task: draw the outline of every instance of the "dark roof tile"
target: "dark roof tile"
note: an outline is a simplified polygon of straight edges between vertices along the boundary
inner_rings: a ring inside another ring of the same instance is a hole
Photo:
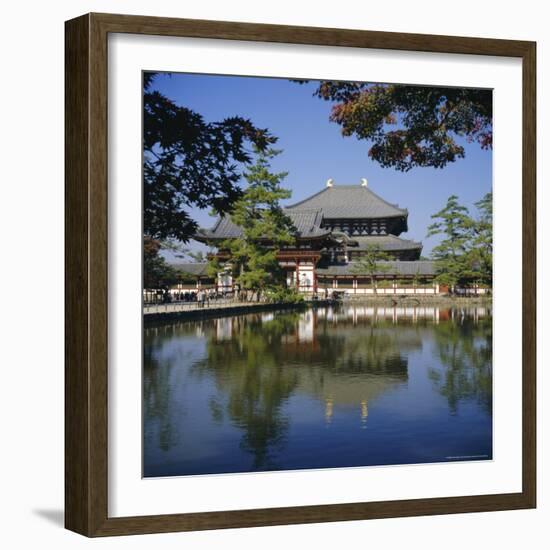
[[[417,275],[421,276],[434,275],[436,274],[435,262],[419,260],[420,261],[396,261],[378,262],[389,267],[389,270],[380,271],[379,275],[407,275],[412,276]],[[362,273],[356,271],[357,265],[354,261],[347,264],[338,264],[330,265],[326,267],[317,269],[317,275],[341,275],[357,275]]]
[[[287,207],[289,210],[314,209],[321,210],[325,219],[366,218],[407,217],[408,211],[386,201],[373,192],[370,188],[362,185],[333,185],[324,189],[308,198]]]
[[[384,251],[394,251],[403,250],[422,249],[422,243],[400,238],[393,235],[385,235],[381,236],[351,236],[348,245],[353,250],[365,250],[370,246],[377,246]]]
[[[310,209],[302,209],[294,211],[285,210],[284,211],[292,221],[297,231],[297,237],[302,238],[311,238],[318,237],[330,234],[330,230],[321,228],[322,216],[320,210]],[[229,216],[222,216],[211,229],[200,229],[196,236],[198,240],[238,238],[242,235],[242,229],[232,222]]]
[[[181,272],[196,276],[207,276],[207,263],[170,263],[171,267]]]

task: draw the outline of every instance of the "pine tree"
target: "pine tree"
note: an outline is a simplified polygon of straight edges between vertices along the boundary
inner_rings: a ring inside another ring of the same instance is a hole
[[[356,274],[369,275],[374,293],[377,293],[376,275],[389,271],[390,267],[386,262],[391,259],[390,255],[380,249],[380,247],[376,245],[369,245],[359,259],[353,265],[352,272]]]
[[[472,262],[478,274],[478,280],[483,284],[491,287],[492,283],[493,259],[493,208],[492,203],[493,199],[492,192],[488,192],[480,201],[474,203],[479,213],[478,219],[474,221],[472,229],[472,250],[471,252]]]
[[[472,221],[469,216],[467,208],[459,204],[457,195],[453,195],[448,198],[446,206],[431,217],[436,221],[428,227],[428,237],[441,234],[446,237],[432,250],[432,256],[436,261],[437,273],[436,280],[440,283],[452,287],[469,278],[472,274],[470,257],[468,253],[471,249],[471,237]]]
[[[237,239],[228,239],[221,244],[220,249],[228,254],[230,267],[236,284],[249,296],[254,293],[257,298],[275,296],[280,298],[286,289],[285,273],[278,264],[277,255],[281,247],[293,245],[295,241],[295,229],[290,219],[284,212],[280,204],[280,200],[290,198],[291,192],[280,185],[287,175],[287,172],[275,173],[270,171],[270,160],[281,152],[271,149],[262,152],[256,148],[256,163],[248,166],[244,175],[248,185],[240,199],[235,203],[230,215],[233,223],[242,228],[242,236]],[[210,266],[210,272],[219,271],[221,267],[219,259],[213,259]]]

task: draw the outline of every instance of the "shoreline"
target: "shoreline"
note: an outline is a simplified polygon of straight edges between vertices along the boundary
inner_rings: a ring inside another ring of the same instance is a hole
[[[366,304],[370,303],[378,305],[382,304],[399,306],[402,305],[412,306],[416,303],[423,305],[429,304],[449,306],[484,305],[492,305],[492,296],[463,296],[408,294],[406,295],[385,295],[375,296],[371,295],[367,296],[363,295],[350,295],[345,297],[342,303],[359,303]]]
[[[206,319],[251,313],[265,311],[269,311],[299,309],[307,309],[313,305],[320,306],[327,306],[335,303],[329,300],[322,300],[320,301],[306,301],[298,303],[236,303],[232,305],[221,307],[212,306],[190,310],[160,312],[143,314],[143,326],[159,322],[172,321],[202,320]]]
[[[212,306],[190,310],[156,312],[143,314],[143,326],[172,321],[183,321],[202,320],[264,311],[293,310],[301,310],[311,308],[331,306],[343,306],[359,304],[383,307],[423,307],[428,305],[445,307],[492,306],[492,297],[479,296],[475,297],[459,297],[445,295],[441,296],[411,295],[401,296],[397,295],[363,296],[348,296],[341,301],[329,300],[311,300],[298,303],[238,303],[221,307]]]

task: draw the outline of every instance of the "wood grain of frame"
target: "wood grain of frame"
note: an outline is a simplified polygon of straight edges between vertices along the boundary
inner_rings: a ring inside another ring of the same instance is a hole
[[[65,175],[66,294],[65,341],[65,527],[87,536],[118,535],[413,516],[532,508],[536,506],[536,269],[536,46],[535,42],[365,31],[104,14],[88,14],[66,22]],[[523,140],[522,163],[523,217],[523,309],[522,420],[523,424],[522,459],[522,491],[518,493],[260,509],[130,517],[108,517],[108,413],[107,400],[108,356],[107,343],[108,304],[107,123],[107,42],[109,33],[121,33],[383,49],[512,57],[521,58],[523,70]]]

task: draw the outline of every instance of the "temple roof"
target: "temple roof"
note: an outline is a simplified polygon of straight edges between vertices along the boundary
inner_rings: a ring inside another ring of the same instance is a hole
[[[435,275],[436,271],[435,262],[431,261],[386,261],[377,263],[387,266],[389,270],[382,270],[377,274],[382,275],[398,275],[411,276],[418,275],[420,276]],[[352,262],[345,264],[336,264],[316,269],[318,275],[345,276],[362,275],[357,269],[357,262]]]
[[[284,213],[289,216],[297,231],[296,237],[301,238],[311,238],[322,237],[330,234],[330,230],[321,228],[322,215],[319,209],[311,209],[289,210],[284,209]],[[194,237],[198,240],[213,240],[233,238],[239,238],[242,234],[242,228],[234,224],[229,216],[223,216],[217,220],[216,224],[210,229],[200,229]]]
[[[287,207],[290,211],[296,210],[309,209],[321,210],[324,218],[329,219],[384,218],[393,217],[408,217],[408,211],[386,201],[373,192],[369,187],[362,185],[332,185],[313,195],[299,202]]]
[[[400,238],[394,235],[383,235],[375,236],[351,236],[347,246],[357,250],[365,250],[371,246],[379,246],[382,251],[394,251],[407,250],[422,249],[422,243],[410,240]]]
[[[207,276],[207,263],[204,262],[200,263],[170,263],[170,266],[175,269],[184,273],[195,276]]]
[[[407,362],[393,350],[395,355],[381,358],[380,362],[392,365],[396,370],[390,373],[384,372],[384,366],[379,366],[379,371],[362,373],[361,379],[363,383],[357,384],[350,384],[348,380],[343,380],[339,372],[334,373],[329,370],[323,371],[322,380],[316,380],[314,376],[302,376],[295,391],[309,395],[314,394],[324,400],[329,400],[335,406],[349,406],[359,407],[362,403],[366,405],[390,390],[398,387],[406,382],[408,378]],[[346,346],[341,362],[345,365],[346,361],[352,364],[362,364],[364,360],[359,346]],[[333,414],[337,417],[340,411],[336,410]],[[358,347],[359,351],[354,352]]]

